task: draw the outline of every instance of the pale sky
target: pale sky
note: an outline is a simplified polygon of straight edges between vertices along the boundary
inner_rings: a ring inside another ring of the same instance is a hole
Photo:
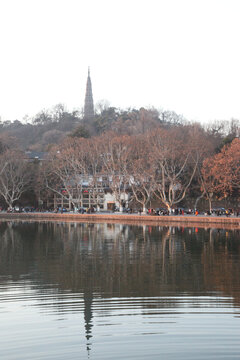
[[[27,114],[31,117],[41,110],[63,102],[69,111],[82,108],[84,100],[88,66],[90,66],[94,100],[95,104],[102,99],[108,100],[112,106],[124,108],[154,107],[173,110],[191,120],[205,122],[220,119],[240,118],[240,0],[6,0],[0,0],[0,115],[3,120],[21,120]]]

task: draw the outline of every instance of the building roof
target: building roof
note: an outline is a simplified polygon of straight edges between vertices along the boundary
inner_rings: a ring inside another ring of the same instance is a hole
[[[41,160],[46,160],[47,154],[47,152],[31,151],[25,151],[25,155],[26,159],[28,159],[30,161],[36,160],[43,161]]]

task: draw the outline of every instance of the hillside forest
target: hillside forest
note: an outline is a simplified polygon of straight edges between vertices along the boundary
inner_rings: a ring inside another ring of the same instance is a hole
[[[2,209],[12,208],[17,205],[46,209],[47,199],[55,194],[67,197],[75,209],[80,207],[80,195],[83,190],[83,178],[89,177],[92,196],[97,198],[97,191],[100,177],[108,179],[106,186],[120,202],[120,195],[123,190],[131,193],[132,204],[137,208],[147,209],[152,203],[164,208],[185,207],[201,208],[224,207],[238,208],[240,193],[240,120],[218,121],[206,124],[191,122],[172,111],[165,111],[152,108],[128,109],[122,110],[100,103],[93,119],[85,119],[79,111],[69,112],[61,103],[48,110],[43,110],[32,118],[27,117],[22,121],[0,121],[0,205]],[[32,159],[29,154],[42,154]]]

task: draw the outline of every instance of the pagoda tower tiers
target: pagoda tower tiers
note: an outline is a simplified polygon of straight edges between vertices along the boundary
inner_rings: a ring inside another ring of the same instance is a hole
[[[94,107],[92,91],[92,87],[90,75],[90,70],[88,67],[88,74],[86,88],[85,100],[84,107],[84,119],[86,120],[90,120],[94,118]]]

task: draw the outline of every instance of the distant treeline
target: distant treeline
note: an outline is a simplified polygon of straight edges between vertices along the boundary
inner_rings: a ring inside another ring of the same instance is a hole
[[[48,151],[51,146],[55,144],[60,144],[66,136],[81,137],[87,138],[93,136],[98,136],[106,132],[111,130],[119,134],[136,135],[145,133],[153,128],[183,126],[191,123],[181,115],[177,114],[173,111],[158,110],[153,108],[147,109],[144,108],[124,110],[109,106],[103,102],[98,104],[94,119],[84,119],[83,115],[81,111],[75,111],[69,112],[63,104],[59,104],[48,110],[43,110],[32,118],[26,117],[23,122],[18,120],[12,121],[0,121],[0,139],[9,138],[7,141],[13,140],[15,145],[24,150]],[[230,121],[215,121],[211,123],[203,125],[199,125],[211,136],[216,148],[219,149],[226,143],[239,136],[240,121],[235,118]]]

